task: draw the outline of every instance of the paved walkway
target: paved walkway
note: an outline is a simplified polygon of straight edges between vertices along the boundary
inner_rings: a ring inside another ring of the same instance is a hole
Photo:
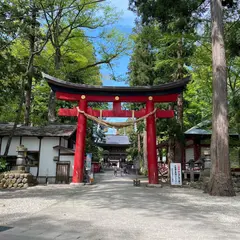
[[[194,189],[164,187],[160,188],[133,187],[132,180],[127,176],[114,178],[112,172],[108,172],[98,175],[97,185],[79,187],[67,185],[58,185],[40,186],[20,191],[8,191],[0,192],[0,240],[43,240],[47,239],[66,240],[80,239],[89,240],[136,240],[181,239],[196,240],[201,239],[205,240],[212,239],[240,239],[240,197],[228,198],[211,197]],[[4,227],[8,227],[11,229],[3,231]]]

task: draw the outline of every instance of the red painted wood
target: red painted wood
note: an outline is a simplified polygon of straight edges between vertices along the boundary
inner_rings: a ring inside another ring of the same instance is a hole
[[[122,109],[121,111],[121,102],[113,102],[113,111],[116,115],[120,113],[121,113]]]
[[[148,176],[149,184],[157,184],[159,183],[158,176],[157,154],[156,141],[156,128],[155,117],[156,116],[152,115],[147,118],[147,148],[148,156],[147,154],[148,160]],[[154,109],[154,102],[152,101],[148,101],[146,104],[147,113],[149,113],[153,111]]]
[[[116,110],[103,110],[102,113],[102,117],[124,117],[131,118],[132,116],[132,111],[128,110],[114,111]],[[174,111],[172,110],[160,110],[158,109],[156,113],[156,118],[170,118],[174,117]],[[74,109],[62,109],[64,108],[58,110],[60,111],[58,112],[59,116],[77,116],[77,112],[76,108]],[[88,108],[87,111],[88,114],[96,117],[100,117],[100,110],[93,110],[92,108]],[[146,109],[142,109],[138,111],[135,111],[134,113],[134,117],[138,118],[142,117],[146,115]]]
[[[87,121],[86,117],[82,114],[79,114],[78,119],[77,129],[76,138],[75,154],[74,159],[74,165],[72,182],[75,183],[82,183],[83,181],[84,160],[85,154],[85,147],[86,131],[86,127]],[[79,109],[86,112],[87,110],[87,101],[85,100],[80,100],[79,103]]]
[[[56,92],[56,94],[55,94],[57,99],[61,100],[70,101],[80,101],[81,99],[81,95],[77,94],[64,93],[60,92]]]
[[[78,101],[80,100],[82,95],[78,94],[73,94],[61,92],[56,92],[56,98],[60,100],[73,101]],[[92,96],[86,95],[86,100],[89,102],[114,102],[115,100],[115,96]],[[123,97],[119,97],[119,102],[147,102],[148,100],[148,96],[121,96]],[[153,98],[153,102],[173,102],[177,101],[178,94],[171,94],[167,95],[157,96],[152,96]]]

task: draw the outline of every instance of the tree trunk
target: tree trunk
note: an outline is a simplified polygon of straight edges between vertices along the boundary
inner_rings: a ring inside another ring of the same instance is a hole
[[[226,196],[235,196],[230,170],[229,151],[228,115],[227,96],[227,75],[225,51],[223,33],[223,9],[221,0],[211,0],[212,33],[212,55],[213,77],[213,92],[212,127],[211,150],[211,158],[212,166],[209,184],[209,195]]]
[[[55,70],[59,70],[61,67],[61,50],[59,46],[59,42],[58,40],[59,36],[58,31],[58,27],[59,21],[56,21],[56,24],[54,34],[54,39],[55,45],[54,43],[55,53],[54,59],[55,65]],[[48,121],[49,123],[53,123],[56,122],[56,102],[55,93],[51,90],[49,98],[48,113]]]
[[[168,147],[167,156],[168,168],[169,166],[168,176],[170,179],[170,164],[174,162],[174,157],[175,159],[174,153],[175,155],[174,150],[174,140],[171,136],[168,141]]]
[[[34,58],[32,56],[35,50],[35,43],[36,23],[37,25],[36,19],[37,13],[37,9],[35,5],[32,0],[30,0],[30,5],[32,9],[31,16],[31,26],[29,36],[29,60],[27,72],[27,82],[25,92],[25,106],[24,119],[24,123],[27,127],[30,123],[30,120],[31,104],[32,86],[33,72],[34,71],[33,66],[33,60]]]
[[[143,170],[146,172],[148,168],[147,153],[147,134],[146,129],[145,130],[144,128],[143,139],[143,161],[144,159],[143,166]],[[146,124],[145,123],[145,128],[146,128]]]
[[[25,108],[24,119],[25,125],[29,125],[30,121],[30,116],[31,96],[32,81],[33,73],[33,68],[34,52],[35,38],[36,18],[37,8],[36,10],[35,6],[31,0],[30,1],[30,5],[32,8],[31,21],[32,19],[31,32],[29,35],[29,57],[26,69],[26,72],[22,78],[22,84],[20,92],[20,98],[16,116],[13,127],[9,136],[8,139],[5,149],[4,153],[4,157],[7,157],[11,143],[13,137],[18,124],[20,120],[24,102],[24,97],[25,99]],[[27,76],[27,87],[25,97],[24,94],[25,79]]]
[[[55,93],[51,90],[49,98],[48,113],[48,119],[49,123],[53,123],[56,122],[56,102]],[[55,63],[55,69],[58,70],[59,70],[61,66],[60,67],[61,57],[61,52],[59,47],[56,47],[55,52],[55,59],[54,57]]]
[[[27,89],[25,89],[25,104],[24,121],[24,125],[28,126],[29,124],[30,126],[30,119],[31,103],[31,90],[32,80],[32,76],[28,76],[27,85]]]
[[[35,49],[35,40],[36,20],[36,16],[37,10],[32,0],[30,0],[30,5],[32,10],[31,15],[31,28],[29,34],[29,60],[27,72],[27,82],[25,90],[25,104],[24,119],[24,123],[27,127],[30,123],[30,119],[31,103],[32,86],[33,72],[33,59],[32,55]]]
[[[16,128],[17,128],[17,124],[19,123],[23,106],[24,100],[24,82],[25,82],[24,80],[25,74],[22,78],[22,84],[20,92],[20,98],[18,107],[16,116],[13,127],[8,138],[3,156],[6,157],[8,156],[9,149],[11,144],[12,138],[14,135]]]
[[[178,60],[177,75],[177,80],[180,79],[184,78],[183,77],[184,68],[182,59],[183,51],[183,40],[181,37],[178,41],[178,45],[177,56]],[[183,93],[179,94],[177,101],[177,121],[182,131],[183,127]],[[184,148],[183,144],[179,138],[177,140],[176,138],[175,151],[175,157],[174,161],[178,163],[182,163],[183,161],[183,154]]]
[[[182,79],[184,75],[184,67],[182,59],[183,53],[183,41],[182,36],[178,41],[177,60],[178,58],[177,75],[177,80]],[[181,94],[179,94],[177,102],[177,110],[178,118],[177,118],[179,125],[180,123],[181,129],[183,126],[183,95]]]
[[[32,88],[33,70],[33,57],[31,57],[34,51],[34,42],[36,40],[33,40],[33,42],[30,43],[30,54],[29,58],[30,60],[29,65],[29,69],[27,75],[27,82],[25,90],[25,106],[24,119],[24,123],[26,126],[30,125],[30,121],[31,103]]]
[[[55,110],[56,108],[55,93],[51,90],[49,98],[48,111],[48,119],[49,123],[54,123],[56,120],[56,110]]]

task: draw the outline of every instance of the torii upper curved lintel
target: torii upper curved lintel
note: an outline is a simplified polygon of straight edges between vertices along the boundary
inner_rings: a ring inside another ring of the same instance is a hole
[[[169,83],[159,85],[155,86],[144,86],[126,87],[104,86],[97,86],[82,84],[78,84],[65,81],[59,79],[46,74],[42,73],[43,78],[45,78],[51,88],[55,92],[61,92],[73,94],[79,94],[99,96],[158,96],[174,94],[178,94],[182,92],[185,88],[187,84],[190,80],[189,76],[180,80]]]

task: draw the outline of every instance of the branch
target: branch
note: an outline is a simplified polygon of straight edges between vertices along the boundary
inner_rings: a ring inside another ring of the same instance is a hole
[[[70,6],[75,2],[77,1],[75,0],[73,2],[66,7],[62,8],[58,8],[50,10],[42,10],[42,12],[49,13],[56,12],[60,10],[60,9],[65,10],[67,9],[72,10],[80,7],[81,6],[85,7],[85,6],[97,3],[105,2],[107,0],[98,0],[90,2],[85,3],[75,6]],[[43,4],[41,3],[40,3],[41,5]],[[45,9],[44,7],[43,9]],[[40,10],[39,12],[41,12]]]
[[[120,54],[116,54],[114,55],[108,59],[99,61],[92,64],[86,66],[82,68],[80,68],[76,71],[81,71],[86,70],[93,67],[103,64],[108,64],[115,58]]]
[[[1,51],[8,47],[10,45],[15,41],[16,38],[17,40],[18,35],[14,36],[14,38],[10,41],[8,42],[0,48]]]

